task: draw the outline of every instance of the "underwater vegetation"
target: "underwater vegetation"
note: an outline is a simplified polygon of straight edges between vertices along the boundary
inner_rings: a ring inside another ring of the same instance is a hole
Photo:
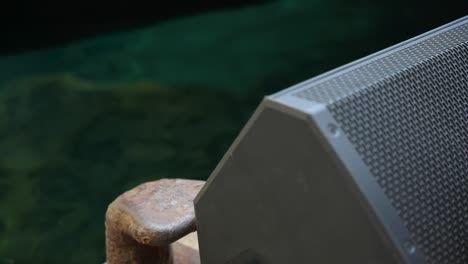
[[[463,9],[459,5],[446,3],[443,9],[435,1],[397,0],[391,2],[369,1],[301,1],[281,0],[229,10],[223,10],[174,19],[132,31],[106,35],[65,46],[0,58],[0,264],[35,263],[102,263],[104,259],[104,216],[107,205],[118,195],[140,183],[161,178],[183,178],[206,179],[260,101],[262,97],[320,73],[458,18]],[[426,10],[419,11],[422,3]]]
[[[69,75],[59,76],[47,76],[11,82],[0,90],[0,195],[0,230],[2,237],[0,244],[0,256],[7,257],[19,248],[23,248],[20,254],[14,254],[14,263],[25,263],[32,259],[40,263],[65,261],[66,256],[79,257],[81,263],[95,263],[97,255],[103,258],[103,219],[106,207],[118,194],[142,182],[162,178],[206,178],[237,131],[240,123],[246,120],[249,108],[242,99],[225,92],[191,88],[168,89],[151,82],[105,85],[88,82]]]

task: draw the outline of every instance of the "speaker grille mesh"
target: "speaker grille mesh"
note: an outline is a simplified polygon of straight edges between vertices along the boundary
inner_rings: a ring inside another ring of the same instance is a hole
[[[442,33],[398,52],[336,78],[321,83],[296,93],[299,97],[328,104],[328,108],[373,174],[410,231],[419,248],[423,251],[429,264],[468,264],[468,49],[468,22],[465,25]]]
[[[298,91],[295,96],[317,102],[328,104],[350,95],[353,93],[389,77],[389,73],[396,73],[422,61],[426,60],[450,48],[465,42],[468,40],[468,22],[458,27],[441,33],[421,41],[415,44],[383,57],[367,63],[338,76],[333,76],[314,83],[313,87]]]

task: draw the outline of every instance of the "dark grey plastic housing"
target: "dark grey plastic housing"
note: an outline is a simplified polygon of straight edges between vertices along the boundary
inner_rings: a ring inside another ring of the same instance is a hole
[[[327,73],[265,98],[220,162],[196,199],[195,204],[201,258],[202,264],[239,263],[399,263],[462,264],[468,261],[468,16],[427,33]]]

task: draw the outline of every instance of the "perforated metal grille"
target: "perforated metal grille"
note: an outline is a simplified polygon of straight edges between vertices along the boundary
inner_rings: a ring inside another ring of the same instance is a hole
[[[346,98],[329,105],[330,110],[390,199],[430,262],[437,264],[444,263],[457,264],[468,263],[468,109],[468,43],[450,50],[380,83]]]
[[[396,73],[424,60],[428,59],[450,48],[458,45],[467,41],[468,37],[468,23],[441,33],[404,48],[387,56],[380,58],[376,58],[372,61],[355,68],[337,76],[330,76],[313,84],[313,88],[303,89],[295,93],[295,96],[317,102],[328,104],[350,95],[362,89],[389,77],[389,73]]]
[[[365,67],[356,69],[333,80],[328,80],[296,93],[296,96],[319,102],[328,103],[328,108],[369,168],[405,223],[417,244],[431,264],[468,264],[468,23],[463,26],[440,34],[408,49],[412,51],[397,52],[390,56]]]

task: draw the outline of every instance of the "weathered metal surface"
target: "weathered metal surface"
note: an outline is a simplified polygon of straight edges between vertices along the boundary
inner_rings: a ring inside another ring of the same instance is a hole
[[[108,264],[133,263],[190,264],[199,262],[198,250],[184,245],[179,242],[170,247],[170,244],[196,230],[193,200],[203,185],[203,181],[179,179],[164,179],[142,184],[128,191],[121,195],[109,205],[106,215],[106,251]]]

